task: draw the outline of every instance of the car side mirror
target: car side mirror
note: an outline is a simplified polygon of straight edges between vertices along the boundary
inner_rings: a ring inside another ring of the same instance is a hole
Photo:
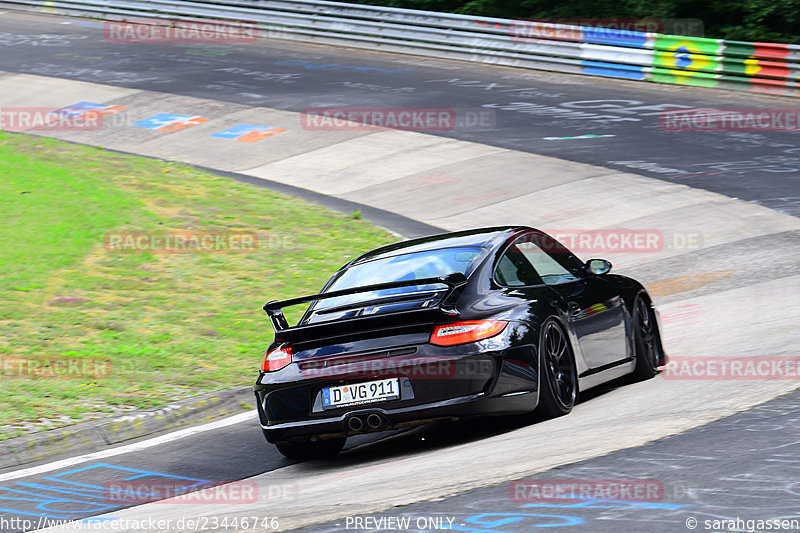
[[[585,263],[586,271],[594,275],[603,275],[608,273],[612,269],[612,264],[608,261],[604,259],[590,259]]]

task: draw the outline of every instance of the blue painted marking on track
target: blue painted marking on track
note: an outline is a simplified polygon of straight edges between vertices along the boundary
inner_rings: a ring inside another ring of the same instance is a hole
[[[133,123],[132,126],[154,130],[171,125],[177,122],[185,122],[194,117],[193,115],[184,115],[160,113],[139,121]]]
[[[263,126],[248,124],[240,124],[238,125],[223,131],[211,134],[210,137],[229,139],[237,139],[251,133],[260,133],[265,134],[280,128],[269,126]]]
[[[209,480],[125,467],[104,463],[96,463],[50,476],[44,476],[38,480],[30,482],[19,481],[10,486],[0,486],[0,512],[53,519],[74,519],[81,513],[100,513],[119,508],[122,503],[131,503],[124,498],[114,497],[109,493],[110,483],[120,481],[113,473],[129,474],[121,480],[128,481],[146,478],[154,478],[180,481],[184,491],[209,483]],[[88,472],[92,475],[93,484],[71,478],[75,475]],[[127,490],[119,490],[119,495],[134,494]],[[137,493],[140,498],[143,494]]]
[[[465,525],[453,524],[449,529],[477,533],[518,533],[535,528],[546,528],[571,526],[583,524],[587,521],[581,517],[559,514],[548,514],[517,512],[505,513],[484,513],[471,516],[465,519]],[[559,499],[574,499],[574,503],[539,503],[523,504],[522,507],[531,508],[573,509],[577,510],[590,509],[627,509],[638,510],[653,509],[672,510],[685,508],[685,505],[667,503],[591,498],[582,498],[571,496],[566,496]],[[520,530],[504,528],[513,524],[520,524]]]
[[[580,500],[573,503],[556,504],[554,503],[533,503],[523,504],[524,507],[570,508],[618,509],[625,508],[656,509],[680,509],[685,507],[685,505],[654,502],[646,502],[627,500],[622,500],[591,498],[580,498],[567,495],[558,499],[571,499]]]
[[[15,484],[30,489],[37,489],[44,490],[77,496],[102,496],[104,491],[103,487],[97,486],[84,485],[83,487],[71,488],[73,487],[63,487],[48,485],[38,483],[18,482]],[[53,481],[60,482],[62,481],[51,477],[46,477],[42,479],[49,481]]]
[[[70,518],[71,514],[91,512],[101,512],[115,508],[118,505],[104,504],[90,501],[61,497],[14,489],[9,487],[0,487],[0,491],[5,491],[33,497],[20,497],[0,496],[0,500],[11,501],[37,503],[28,510],[12,509],[1,507],[0,511],[4,511],[17,514],[50,518]],[[50,508],[49,505],[57,505],[57,508]]]
[[[603,62],[591,61],[582,61],[582,73],[638,80],[643,80],[647,76],[643,66],[627,65]]]
[[[75,116],[80,116],[91,111],[101,111],[113,106],[82,101],[59,109],[53,113],[74,117]]]
[[[114,470],[118,470],[130,472],[135,472],[139,474],[147,474],[159,477],[207,482],[210,481],[204,479],[180,476],[131,468],[118,466],[105,463],[97,463],[59,474],[53,477],[60,477],[97,468],[109,468]],[[130,477],[129,479],[134,479],[134,477]],[[134,476],[138,478],[142,476]]]
[[[495,529],[495,528],[525,521],[522,531],[526,531],[532,528],[543,528],[573,526],[585,523],[582,518],[571,516],[531,513],[521,513],[512,512],[508,513],[486,513],[470,516],[464,521],[470,524],[475,524],[476,527],[454,524],[450,526],[451,530],[492,533],[520,533],[515,531]],[[489,517],[497,517],[496,519],[484,520]],[[535,519],[539,523],[532,523]]]

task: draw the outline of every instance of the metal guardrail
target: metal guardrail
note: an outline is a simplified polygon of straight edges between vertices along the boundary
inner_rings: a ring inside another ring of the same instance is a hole
[[[188,1],[158,0],[53,1],[13,0],[0,2],[2,8],[87,17],[115,21],[133,20],[155,24],[166,24],[179,19],[203,19],[255,23],[262,35],[272,38],[345,46],[545,70],[687,85],[726,88],[798,96],[800,46],[774,43],[755,43],[527,21],[512,20],[314,0],[273,0]]]

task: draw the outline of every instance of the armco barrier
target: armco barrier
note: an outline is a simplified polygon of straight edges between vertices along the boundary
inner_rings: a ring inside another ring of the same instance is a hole
[[[189,18],[257,23],[262,34],[275,38],[363,48],[545,70],[686,85],[724,88],[793,96],[800,96],[798,90],[800,46],[774,43],[754,43],[529,21],[492,18],[314,0],[233,0],[224,2],[155,0],[58,1],[11,0],[0,3],[3,8],[115,20],[146,20],[153,24]]]

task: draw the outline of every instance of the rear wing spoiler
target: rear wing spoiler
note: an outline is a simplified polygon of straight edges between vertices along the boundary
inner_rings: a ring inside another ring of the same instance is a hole
[[[407,280],[356,287],[279,301],[275,300],[269,302],[262,307],[269,317],[276,332],[291,329],[281,309],[296,305],[367,292],[397,288],[437,284],[447,286],[447,294],[441,301],[438,308],[445,312],[456,313],[452,306],[453,302],[449,301],[457,289],[465,285],[468,280],[464,274],[454,273],[449,275],[441,277]],[[409,293],[369,300],[325,310],[327,312],[364,307],[381,304],[403,301],[422,294],[433,294],[439,290],[420,293]]]

